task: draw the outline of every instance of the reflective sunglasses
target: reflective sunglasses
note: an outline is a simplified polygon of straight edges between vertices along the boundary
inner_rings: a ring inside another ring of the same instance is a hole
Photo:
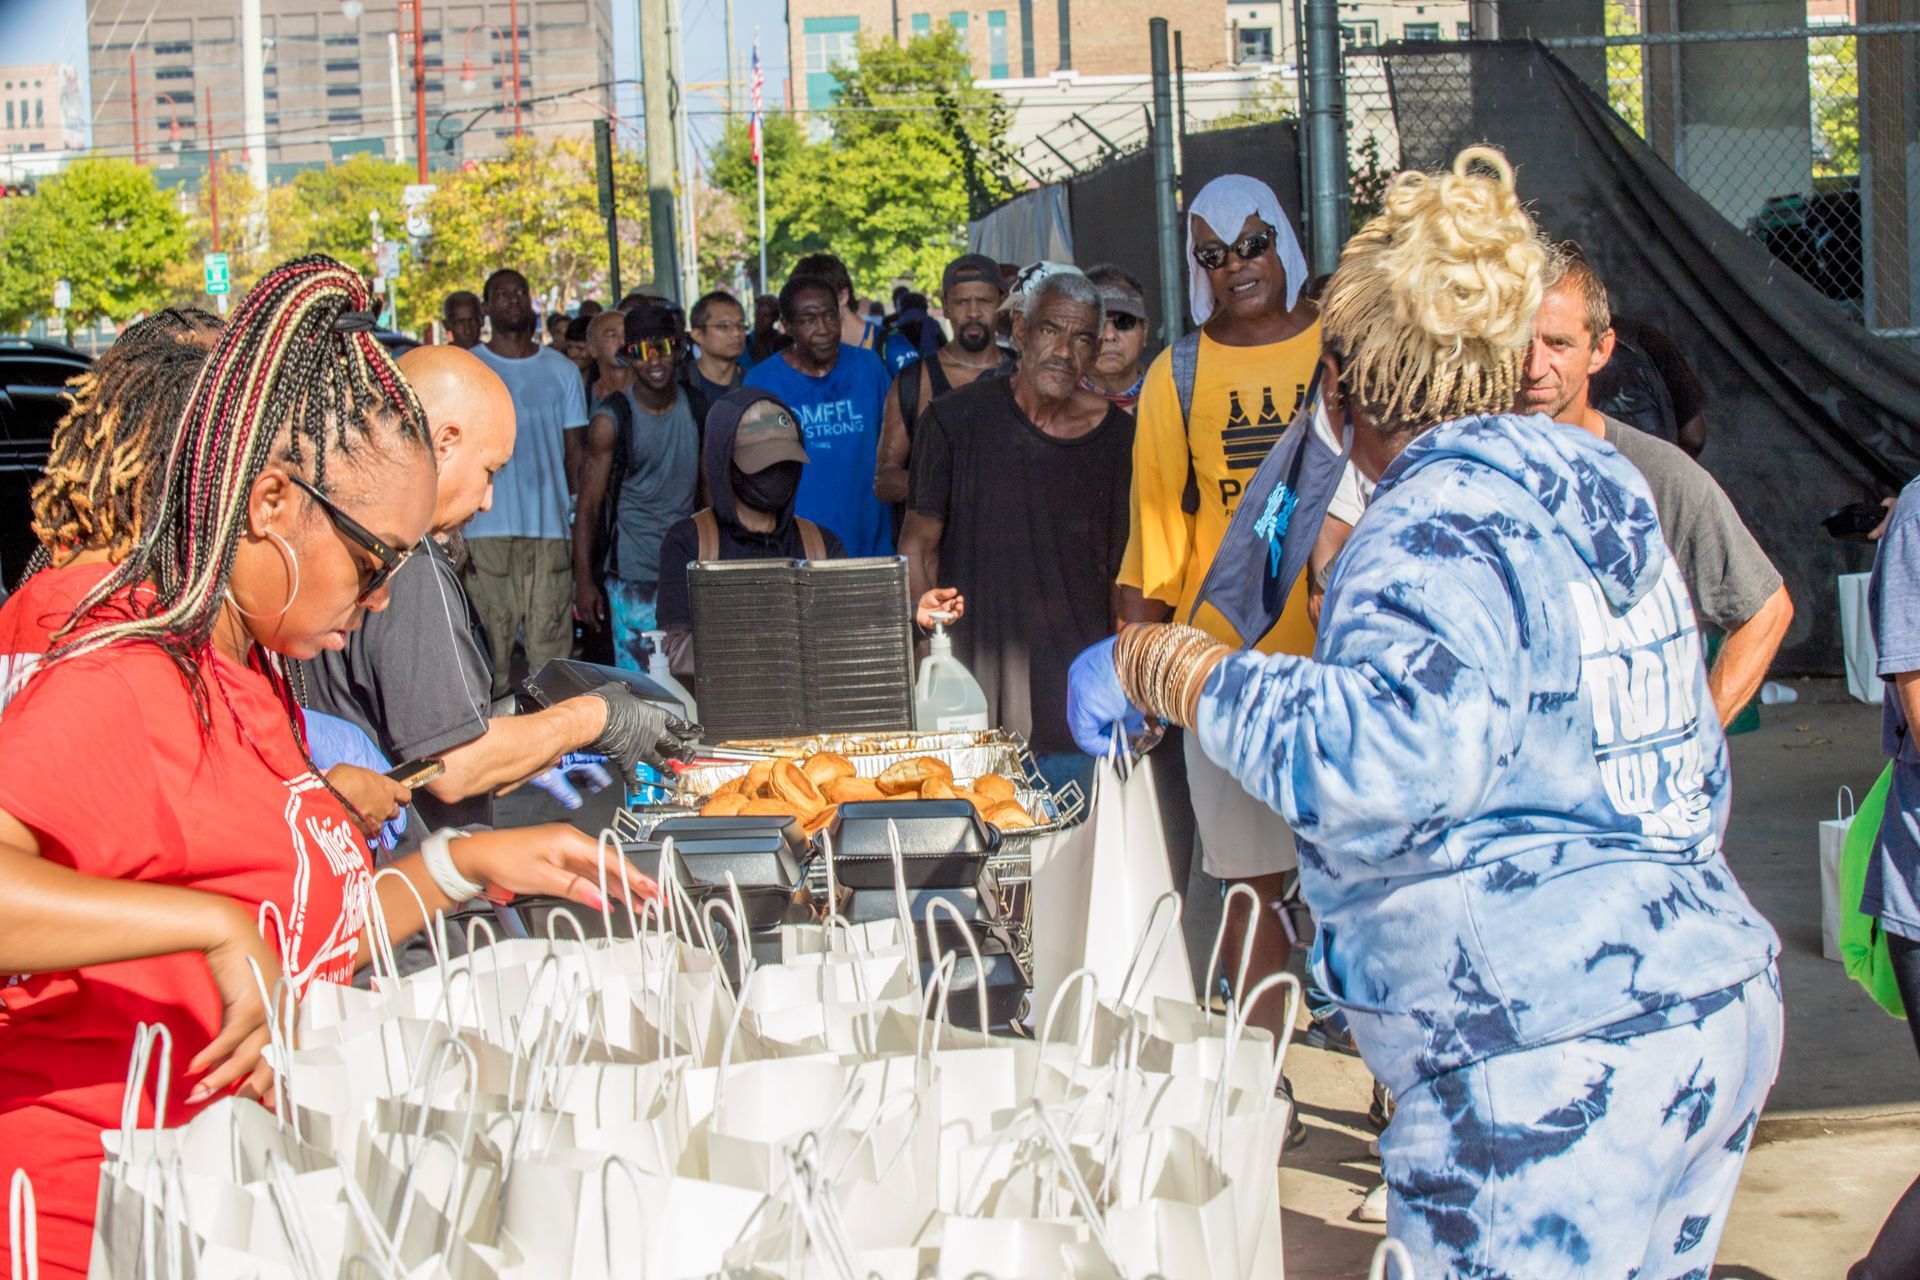
[[[651,338],[629,344],[624,350],[628,359],[644,363],[655,360],[671,358],[675,352],[675,340],[671,338]]]
[[[1122,312],[1108,312],[1107,319],[1118,332],[1130,332],[1142,323],[1141,318],[1130,313]]]
[[[363,603],[387,584],[413,553],[413,548],[395,549],[347,514],[311,483],[299,475],[290,475],[289,479],[318,504],[338,534],[374,557],[379,564],[356,598],[356,604]]]
[[[1274,229],[1269,226],[1262,231],[1244,236],[1229,246],[1214,246],[1196,247],[1193,251],[1194,258],[1206,269],[1214,270],[1226,266],[1229,250],[1243,260],[1251,261],[1264,255],[1274,245],[1275,235]]]

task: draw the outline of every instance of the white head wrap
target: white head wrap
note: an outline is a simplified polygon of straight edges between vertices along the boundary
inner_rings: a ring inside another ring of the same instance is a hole
[[[1192,261],[1194,242],[1192,219],[1203,218],[1219,237],[1231,244],[1248,218],[1256,215],[1275,229],[1275,249],[1286,276],[1287,306],[1291,311],[1308,280],[1308,267],[1296,233],[1269,185],[1247,175],[1227,174],[1206,183],[1187,210],[1186,247],[1189,260],[1190,309],[1194,325],[1202,325],[1213,313],[1217,304],[1205,271]]]

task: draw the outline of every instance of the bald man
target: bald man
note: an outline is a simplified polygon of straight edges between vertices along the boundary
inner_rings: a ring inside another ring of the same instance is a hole
[[[344,649],[299,663],[298,689],[303,704],[360,725],[395,763],[433,757],[445,763],[445,772],[412,794],[428,829],[491,822],[492,797],[544,772],[567,752],[603,750],[625,716],[632,695],[615,686],[526,715],[494,715],[489,701],[493,681],[489,653],[446,544],[477,514],[491,505],[494,476],[512,459],[516,416],[508,387],[484,362],[457,346],[416,347],[398,361],[424,407],[439,475],[431,532],[410,562],[390,580],[388,608],[369,616]]]

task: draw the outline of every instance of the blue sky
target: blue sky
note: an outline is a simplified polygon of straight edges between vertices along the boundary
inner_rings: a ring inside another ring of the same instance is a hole
[[[86,86],[85,0],[0,0],[0,47],[7,62],[63,61],[82,69],[82,86]],[[766,102],[772,107],[783,103],[787,73],[785,0],[734,0],[736,45],[743,51],[750,49],[757,26],[760,31]],[[687,31],[683,39],[687,78],[693,82],[725,80],[724,31],[725,0],[680,0]],[[637,78],[639,66],[637,0],[612,0],[615,35],[615,62],[617,78]],[[720,133],[719,100],[707,93],[695,93],[691,119],[702,149]],[[623,115],[639,113],[639,93],[635,87],[618,106]]]

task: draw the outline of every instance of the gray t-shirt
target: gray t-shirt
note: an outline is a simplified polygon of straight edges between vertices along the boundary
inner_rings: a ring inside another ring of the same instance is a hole
[[[1887,681],[1883,706],[1883,749],[1893,761],[1892,786],[1862,895],[1861,912],[1878,917],[1890,933],[1920,942],[1920,746],[1916,745],[1894,677],[1920,669],[1920,480],[1904,487],[1877,547],[1868,593],[1871,628],[1878,649],[1878,674]]]
[[[699,431],[684,390],[677,389],[672,407],[663,413],[648,412],[627,389],[612,394],[625,398],[630,412],[629,469],[618,494],[608,494],[608,500],[616,503],[614,520],[617,542],[613,574],[624,580],[646,584],[657,583],[661,543],[670,528],[693,513],[699,466]],[[620,419],[608,406],[611,395],[597,403],[594,414],[610,413],[618,430]]]
[[[1782,577],[1742,521],[1723,489],[1705,469],[1677,446],[1607,416],[1605,439],[1641,472],[1651,491],[1660,525],[1679,566],[1699,621],[1729,633],[1754,616],[1784,583]]]
[[[429,537],[420,552],[390,580],[388,608],[367,614],[361,629],[349,634],[347,648],[298,663],[301,700],[307,706],[361,726],[395,764],[441,754],[488,732],[491,670],[486,648],[478,641],[468,599],[446,550]],[[449,804],[421,789],[414,792],[414,803],[431,828],[491,822],[492,799],[485,795]]]

